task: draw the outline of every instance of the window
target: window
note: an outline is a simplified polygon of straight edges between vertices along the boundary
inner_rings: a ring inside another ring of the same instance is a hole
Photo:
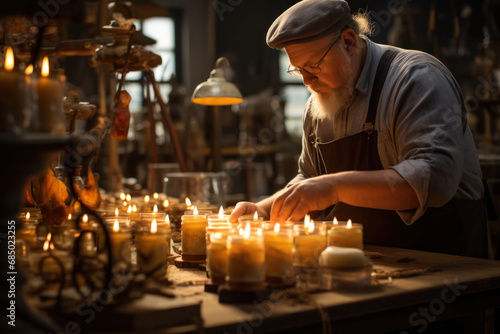
[[[292,136],[300,138],[302,135],[302,117],[305,105],[310,94],[306,87],[304,86],[301,78],[293,77],[287,73],[289,62],[288,56],[284,50],[281,50],[279,61],[280,71],[281,94],[282,98],[286,101],[284,113],[285,117],[285,124],[287,132]]]

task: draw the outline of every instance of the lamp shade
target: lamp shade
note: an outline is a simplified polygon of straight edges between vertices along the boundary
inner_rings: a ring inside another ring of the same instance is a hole
[[[194,91],[192,97],[192,102],[198,104],[216,106],[220,106],[237,104],[243,102],[243,98],[240,91],[233,83],[226,81],[223,67],[229,67],[229,63],[227,59],[222,57],[217,60],[215,68],[211,72],[208,80],[198,85]]]

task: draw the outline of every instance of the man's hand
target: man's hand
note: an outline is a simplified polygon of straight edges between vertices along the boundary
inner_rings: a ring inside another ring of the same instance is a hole
[[[255,203],[249,202],[240,202],[238,203],[237,203],[229,219],[230,223],[235,223],[238,221],[238,217],[248,214],[254,214],[256,211],[258,214],[258,216],[266,218],[268,217],[268,212],[265,211],[262,207]]]
[[[300,220],[307,214],[312,211],[322,210],[338,202],[338,197],[335,184],[335,178],[334,174],[321,176],[307,179],[280,191],[272,206],[271,213],[271,221],[296,221]]]

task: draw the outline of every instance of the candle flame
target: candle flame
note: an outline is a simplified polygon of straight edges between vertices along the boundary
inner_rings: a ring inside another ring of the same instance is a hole
[[[260,229],[257,229],[257,234],[258,236],[262,236],[262,229],[258,228]]]
[[[130,204],[127,209],[127,213],[130,214],[132,211],[132,207]]]
[[[125,200],[123,203],[123,206],[127,206],[128,204]]]
[[[197,207],[195,206],[194,205],[193,214],[194,215],[198,215],[199,212],[198,211]]]
[[[221,239],[222,237],[222,233],[218,232],[214,233],[211,234],[213,239]]]
[[[119,211],[118,208],[115,208],[115,216],[118,216],[119,215]]]
[[[42,63],[42,67],[41,72],[42,77],[48,77],[50,72],[49,67],[49,61],[47,56],[46,55],[43,59]]]
[[[334,217],[333,223],[334,225],[338,225],[338,221],[336,217]]]
[[[31,63],[30,65],[26,67],[25,71],[25,75],[31,75],[33,72],[33,66]]]
[[[137,206],[134,204],[132,207],[132,211],[135,212],[137,212]]]
[[[71,220],[72,219],[72,215],[70,212],[68,215],[68,220]]]
[[[151,233],[154,234],[157,232],[157,223],[156,219],[153,219],[151,226]]]
[[[168,199],[165,199],[164,203],[163,201],[163,206],[166,207],[170,206],[169,205],[169,203]]]
[[[167,222],[169,225],[170,221],[168,213],[166,216],[165,222],[166,220],[166,224]]]
[[[159,198],[159,194],[155,192],[153,195],[153,197],[155,200]]]
[[[238,232],[239,234],[243,236],[244,232],[244,229],[240,228]]]
[[[6,71],[12,71],[14,68],[14,55],[12,47],[9,46],[6,51],[4,67]]]
[[[279,232],[280,230],[280,224],[278,223],[276,223],[274,227],[274,232]]]
[[[88,215],[86,214],[84,214],[82,218],[83,223],[87,223],[88,221]]]
[[[44,242],[43,249],[45,251],[47,251],[49,248],[50,243],[51,239],[51,234],[50,231],[47,235],[46,241]]]
[[[247,239],[251,236],[250,235],[251,227],[249,222],[247,222],[245,228],[243,235],[244,238]]]
[[[30,219],[30,212],[27,212],[26,215],[26,219]]]
[[[224,215],[224,210],[222,205],[219,210],[218,218],[222,219]]]
[[[125,198],[126,200],[130,202],[131,200],[131,195],[129,194],[127,194]]]
[[[256,210],[253,217],[254,222],[255,221],[258,220],[258,214]]]
[[[306,215],[304,219],[304,227],[307,229],[309,227],[310,223],[310,215]]]
[[[157,213],[158,212],[158,208],[156,204],[155,203],[153,210],[154,213]]]
[[[352,228],[352,222],[350,218],[347,223],[347,228],[350,228],[348,229]]]
[[[188,207],[192,205],[192,204],[189,198],[186,197],[185,202]]]
[[[147,195],[144,197],[144,201],[147,205],[148,204],[150,199],[149,195]]]
[[[115,219],[113,226],[113,230],[114,232],[118,232],[119,230],[119,223],[117,219]]]
[[[309,234],[313,232],[315,228],[315,226],[314,221],[311,220],[311,224],[310,222],[307,232]]]
[[[123,200],[127,199],[126,198],[125,192],[124,194],[123,191],[120,195],[120,199]]]

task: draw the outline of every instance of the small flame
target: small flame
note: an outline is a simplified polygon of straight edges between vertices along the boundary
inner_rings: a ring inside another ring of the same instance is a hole
[[[218,218],[221,219],[223,218],[224,214],[224,210],[222,206],[221,206],[219,211]]]
[[[70,212],[68,215],[68,220],[71,220],[72,219],[72,215]]]
[[[306,215],[304,219],[304,227],[307,229],[309,227],[310,223],[310,215]]]
[[[151,233],[154,234],[157,232],[157,223],[156,219],[153,219],[151,226]]]
[[[26,219],[30,219],[30,212],[27,212],[26,215]]]
[[[254,222],[255,221],[259,220],[258,219],[258,214],[256,210],[253,217]]]
[[[307,233],[309,234],[313,232],[315,228],[314,220],[313,222],[312,220],[308,228]]]
[[[88,221],[88,215],[86,214],[84,214],[82,218],[83,223],[87,223]]]
[[[150,199],[149,195],[147,195],[144,197],[144,201],[147,205],[148,204]]]
[[[168,225],[170,222],[169,216],[167,213],[165,221]]]
[[[30,65],[26,67],[25,71],[25,75],[29,75],[28,76],[32,74],[33,72],[33,66],[31,63]]]
[[[280,230],[280,224],[278,223],[276,223],[274,228],[274,232],[279,232]]]
[[[130,204],[127,209],[127,213],[130,214],[132,211],[132,207]]]
[[[213,239],[222,239],[222,233],[218,232],[214,233],[211,234]]]
[[[240,228],[238,232],[239,232],[239,234],[243,236],[244,232],[244,229]]]
[[[115,216],[118,216],[119,215],[119,211],[118,208],[115,208]]]
[[[192,204],[189,198],[186,197],[185,202],[188,207],[190,207]]]
[[[131,200],[131,195],[129,194],[127,194],[125,198],[129,203]]]
[[[153,195],[153,197],[155,200],[159,198],[159,194],[155,192]]]
[[[156,204],[155,203],[153,210],[154,213],[157,213],[158,212],[158,208]]]
[[[260,229],[257,229],[257,234],[258,236],[262,236],[262,232],[263,234],[262,229],[258,228]]]
[[[352,222],[350,218],[347,223],[346,229],[347,228],[349,229],[352,228]]]
[[[117,219],[115,219],[113,226],[113,230],[114,232],[118,232],[119,230],[119,223]]]
[[[123,206],[127,206],[128,204],[125,200],[123,203]]]
[[[12,47],[9,46],[6,51],[4,67],[6,71],[12,71],[14,68],[14,55]]]
[[[132,211],[135,212],[137,212],[137,206],[134,204],[132,207]]]
[[[165,199],[164,203],[163,201],[163,206],[166,207],[170,206],[169,205],[169,203],[168,199]]]
[[[251,227],[249,222],[247,222],[245,228],[243,235],[243,238],[248,239],[250,236]]]
[[[42,63],[42,67],[41,72],[42,77],[48,77],[50,72],[49,67],[49,61],[47,56],[46,55],[43,59]]]
[[[120,195],[120,199],[123,200],[127,199],[126,198],[125,192],[124,194],[123,191]]]
[[[336,217],[334,217],[333,223],[334,225],[338,225],[338,221]]]
[[[193,215],[198,215],[198,210],[196,206],[194,206],[193,213]]]
[[[51,234],[50,231],[47,235],[46,241],[44,242],[43,249],[45,251],[47,251],[49,248],[50,243],[51,239]],[[53,249],[52,247],[51,249]]]

